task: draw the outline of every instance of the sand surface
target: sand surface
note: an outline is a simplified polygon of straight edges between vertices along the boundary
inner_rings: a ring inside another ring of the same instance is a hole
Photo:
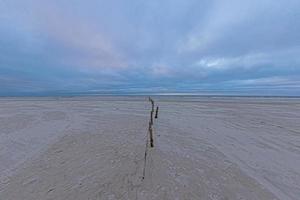
[[[160,107],[159,118],[154,121],[154,149],[148,149],[144,180],[143,178],[144,159],[151,105],[145,97],[76,97],[72,98],[0,98],[0,200],[84,200],[93,199],[166,200],[274,200],[300,200],[300,99],[264,98],[152,97]]]

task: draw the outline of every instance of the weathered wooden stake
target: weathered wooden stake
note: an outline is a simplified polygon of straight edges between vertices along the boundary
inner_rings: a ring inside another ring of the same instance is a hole
[[[149,129],[150,139],[150,147],[153,148],[154,147],[153,136],[153,129],[152,125],[149,125]]]
[[[157,106],[156,108],[155,119],[159,118],[158,117],[158,113],[159,107]]]
[[[149,101],[151,102],[152,106],[152,111],[154,111],[154,100],[153,99],[149,97]]]
[[[152,126],[153,124],[153,111],[151,109],[150,116],[150,125],[148,126]]]
[[[153,136],[153,120],[154,110],[155,112],[154,107],[154,102],[149,96],[149,101],[151,102],[152,108],[150,114],[149,129],[150,143],[150,147],[152,148],[154,147]]]

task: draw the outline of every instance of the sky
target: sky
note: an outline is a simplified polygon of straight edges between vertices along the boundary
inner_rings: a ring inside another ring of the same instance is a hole
[[[0,0],[0,96],[21,95],[105,94],[212,94],[257,95],[300,95],[300,0],[153,0],[149,1],[135,0],[91,0],[87,1],[77,0]]]

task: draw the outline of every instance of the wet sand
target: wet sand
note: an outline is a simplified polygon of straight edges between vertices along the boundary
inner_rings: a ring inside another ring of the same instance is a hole
[[[217,98],[201,97],[169,97],[155,96],[155,103],[160,107],[158,119],[154,119],[154,148],[148,150],[145,172],[145,179],[142,179],[149,118],[151,106],[146,97],[91,97],[55,98],[0,98],[0,199],[10,200],[87,199],[170,199],[233,200],[237,199],[262,200],[276,199],[289,200],[299,200],[300,191],[300,98],[239,98],[221,97]]]

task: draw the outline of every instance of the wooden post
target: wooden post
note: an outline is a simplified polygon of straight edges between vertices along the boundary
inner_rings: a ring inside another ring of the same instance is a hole
[[[153,148],[154,147],[153,136],[153,129],[152,125],[149,124],[149,128],[150,140],[150,147]]]
[[[154,103],[153,99],[149,97],[149,101],[151,102],[152,106],[152,111],[154,111]]]
[[[153,120],[154,110],[155,112],[154,107],[154,102],[149,96],[149,101],[150,101],[152,106],[150,114],[149,129],[150,143],[150,147],[152,148],[154,147],[153,136]]]
[[[158,117],[158,113],[159,107],[157,106],[156,108],[155,119],[159,118]]]
[[[153,123],[153,111],[151,109],[150,116],[150,124],[152,127]]]

